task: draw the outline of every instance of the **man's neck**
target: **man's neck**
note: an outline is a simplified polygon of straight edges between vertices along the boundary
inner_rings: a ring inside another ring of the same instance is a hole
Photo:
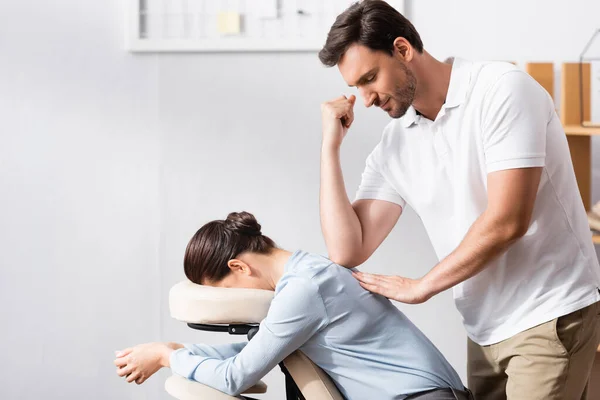
[[[415,98],[412,105],[417,111],[425,117],[433,121],[437,116],[443,104],[445,103],[449,88],[452,65],[448,63],[444,63],[437,60],[425,51],[417,61],[418,65],[413,69],[417,79],[417,89],[415,94]]]

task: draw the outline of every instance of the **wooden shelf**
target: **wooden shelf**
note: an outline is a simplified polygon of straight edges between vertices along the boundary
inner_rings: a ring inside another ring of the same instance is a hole
[[[584,136],[589,136],[600,135],[600,127],[586,127],[579,125],[565,125],[564,130],[567,135]]]
[[[563,63],[561,77],[561,95],[560,110],[561,124],[566,134],[574,170],[581,197],[586,211],[590,211],[592,207],[591,201],[592,197],[592,162],[591,158],[592,136],[600,136],[600,126],[583,126],[591,123],[591,70],[590,63]],[[554,99],[554,63],[527,63],[526,70]],[[591,232],[593,244],[600,244],[600,232]]]

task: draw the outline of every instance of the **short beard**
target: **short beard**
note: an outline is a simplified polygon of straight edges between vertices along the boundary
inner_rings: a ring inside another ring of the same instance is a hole
[[[396,100],[397,106],[391,109],[388,113],[389,116],[396,119],[404,116],[408,109],[412,104],[414,100],[416,90],[417,82],[415,75],[404,64],[400,64],[405,73],[406,78],[406,82],[403,87],[397,86],[394,92],[395,94],[393,98]]]

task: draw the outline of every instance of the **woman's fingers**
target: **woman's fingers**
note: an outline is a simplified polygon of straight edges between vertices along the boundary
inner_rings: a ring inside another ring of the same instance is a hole
[[[125,349],[120,351],[116,351],[115,354],[116,357],[118,358],[123,357],[129,354],[133,351],[133,348],[127,348]]]
[[[129,360],[125,357],[121,357],[114,360],[115,367],[116,366],[120,368],[127,365],[128,361]]]
[[[125,366],[126,367],[118,368],[117,369],[117,375],[120,375],[118,376],[123,377],[128,375],[131,373],[132,369],[131,367]]]
[[[133,382],[140,377],[140,371],[136,370],[134,370],[130,375],[126,377],[126,381],[129,383]]]

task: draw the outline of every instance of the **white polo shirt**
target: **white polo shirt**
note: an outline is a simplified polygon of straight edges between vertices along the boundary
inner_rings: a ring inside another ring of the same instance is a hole
[[[527,329],[582,308],[600,300],[600,269],[593,245],[585,211],[578,189],[565,134],[548,93],[531,77],[511,64],[498,62],[476,63],[454,59],[447,99],[434,121],[422,117],[411,107],[403,117],[390,122],[384,131],[381,141],[368,158],[356,199],[378,199],[412,207],[421,218],[440,260],[456,249],[475,220],[485,211],[487,204],[487,174],[494,171],[528,167],[544,167],[528,232],[477,275],[454,287],[454,299],[470,338],[481,345],[497,343]]]

